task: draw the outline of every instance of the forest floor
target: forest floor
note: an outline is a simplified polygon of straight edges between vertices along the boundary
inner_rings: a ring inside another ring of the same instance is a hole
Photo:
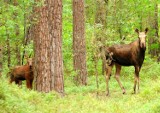
[[[137,94],[133,94],[134,76],[134,67],[126,67],[122,69],[121,79],[122,83],[126,89],[126,94],[123,95],[121,90],[113,76],[112,75],[109,83],[110,89],[110,96],[107,97],[105,94],[105,89],[106,89],[104,76],[100,75],[99,78],[99,89],[97,89],[96,84],[95,76],[88,76],[88,86],[76,86],[73,82],[72,77],[65,75],[65,95],[63,98],[54,92],[47,93],[43,93],[37,92],[33,90],[28,90],[25,86],[25,82],[22,87],[18,87],[17,85],[13,84],[8,84],[8,78],[4,77],[0,77],[0,113],[108,113],[159,113],[160,111],[160,70],[160,64],[152,61],[146,60],[140,74],[140,92]],[[97,94],[98,91],[98,96]]]

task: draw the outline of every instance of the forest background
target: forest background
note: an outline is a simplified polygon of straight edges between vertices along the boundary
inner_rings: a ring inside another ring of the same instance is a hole
[[[0,112],[5,113],[41,113],[64,112],[62,113],[71,112],[80,112],[84,113],[97,112],[123,112],[135,113],[133,112],[142,113],[155,113],[160,112],[160,86],[159,88],[160,80],[159,72],[160,68],[159,64],[160,58],[159,54],[160,52],[159,26],[160,6],[160,1],[156,0],[94,0],[85,0],[85,30],[86,52],[86,58],[88,78],[86,86],[81,85],[77,85],[74,79],[77,73],[74,71],[73,60],[73,23],[72,0],[63,0],[62,25],[62,38],[63,40],[62,45],[63,63],[64,67],[63,71],[64,75],[64,88],[65,96],[63,97],[53,91],[47,93],[43,93],[26,89],[25,83],[21,88],[14,84],[8,84],[9,78],[6,76],[11,67],[25,63],[24,54],[27,54],[33,57],[34,53],[33,37],[30,34],[32,25],[36,22],[36,18],[32,18],[33,14],[34,0],[17,0],[15,5],[15,0],[5,0],[0,2],[0,66],[1,70],[0,87]],[[134,95],[132,94],[134,77],[134,67],[122,67],[121,78],[122,83],[126,89],[127,94],[123,95],[114,77],[112,75],[110,82],[110,91],[111,95],[108,97],[105,96],[105,92],[106,84],[105,86],[104,65],[99,55],[101,52],[99,48],[105,46],[110,46],[114,44],[126,44],[131,42],[138,37],[134,30],[137,28],[142,31],[147,27],[149,28],[149,32],[147,35],[147,47],[146,56],[140,74],[140,93]]]

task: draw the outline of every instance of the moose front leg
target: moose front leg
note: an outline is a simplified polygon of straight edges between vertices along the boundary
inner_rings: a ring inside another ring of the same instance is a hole
[[[116,65],[116,72],[115,77],[119,85],[122,90],[123,94],[127,93],[126,92],[125,89],[120,81],[119,76],[120,78],[121,65],[117,64]]]
[[[108,66],[107,64],[106,69],[106,96],[109,96],[109,81],[112,69],[113,65]]]
[[[28,89],[32,89],[32,84],[30,80],[28,79],[26,79],[26,85]]]
[[[136,94],[136,86],[138,82],[138,92],[139,90],[139,75],[140,67],[139,66],[135,66],[135,73],[134,86],[134,94]]]

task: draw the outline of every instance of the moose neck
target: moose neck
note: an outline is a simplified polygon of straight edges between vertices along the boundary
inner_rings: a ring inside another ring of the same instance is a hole
[[[141,53],[145,53],[146,49],[146,47],[141,47],[141,43],[139,37],[137,41],[138,41],[138,47],[141,52]]]
[[[145,52],[146,48],[141,48],[140,43],[140,39],[137,40],[138,46],[137,47],[137,51],[138,55],[137,53],[138,57],[140,66],[141,66],[144,60],[145,56]]]

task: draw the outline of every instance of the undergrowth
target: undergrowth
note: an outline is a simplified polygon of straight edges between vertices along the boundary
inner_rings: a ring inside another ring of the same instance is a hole
[[[122,83],[126,89],[127,94],[123,95],[121,90],[113,75],[114,75],[113,71],[109,84],[110,88],[110,96],[106,98],[105,91],[105,78],[103,75],[99,75],[99,88],[96,87],[96,82],[94,74],[88,78],[88,86],[76,86],[73,82],[72,76],[65,75],[65,96],[63,97],[59,96],[56,92],[45,93],[41,93],[33,90],[29,90],[25,87],[25,83],[22,87],[18,87],[17,85],[8,83],[8,78],[5,77],[5,71],[0,79],[0,113],[107,113],[105,112],[114,113],[156,113],[160,112],[160,86],[159,88],[160,78],[159,73],[160,67],[158,63],[151,61],[147,59],[147,61],[145,61],[140,74],[140,92],[137,94],[132,94],[133,90],[134,78],[134,67],[122,67],[121,78]]]

